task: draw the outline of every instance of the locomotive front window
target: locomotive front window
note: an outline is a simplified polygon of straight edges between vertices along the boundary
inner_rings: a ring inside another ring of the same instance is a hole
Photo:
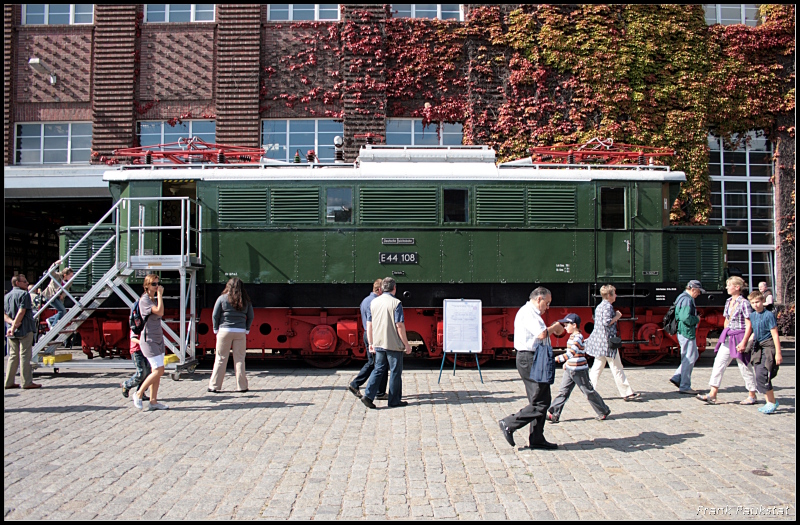
[[[352,188],[328,188],[327,193],[326,223],[352,223]]]
[[[600,228],[604,230],[621,230],[625,229],[626,223],[625,188],[604,187],[600,189],[600,203],[601,209]]]
[[[463,223],[468,222],[468,189],[444,189],[444,223]]]

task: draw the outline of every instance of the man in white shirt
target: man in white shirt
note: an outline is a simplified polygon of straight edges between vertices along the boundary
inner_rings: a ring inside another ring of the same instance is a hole
[[[514,342],[517,368],[525,386],[529,404],[518,412],[500,420],[498,424],[510,446],[515,446],[513,432],[530,423],[529,448],[550,450],[556,449],[557,445],[546,441],[543,435],[546,413],[551,401],[550,383],[535,382],[531,378],[531,369],[534,359],[534,349],[537,343],[542,344],[552,334],[560,335],[565,332],[563,326],[558,321],[547,327],[542,317],[548,309],[552,299],[550,291],[543,287],[537,287],[530,295],[530,299],[516,314],[514,326]]]

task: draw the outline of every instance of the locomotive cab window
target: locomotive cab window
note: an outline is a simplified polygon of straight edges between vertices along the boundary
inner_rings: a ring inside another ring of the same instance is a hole
[[[352,223],[352,188],[327,188],[326,223]]]
[[[626,217],[625,188],[621,187],[600,187],[600,228],[604,230],[624,230],[626,227]]]
[[[467,189],[444,189],[444,223],[463,223],[468,222],[468,204],[469,202]]]

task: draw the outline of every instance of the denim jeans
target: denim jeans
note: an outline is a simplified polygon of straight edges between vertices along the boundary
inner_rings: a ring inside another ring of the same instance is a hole
[[[356,377],[351,381],[350,385],[354,388],[359,388],[366,383],[375,367],[376,355],[367,351],[367,355],[368,359],[366,364],[361,369]],[[383,376],[379,382],[377,393],[378,396],[384,395],[386,391],[388,376]],[[366,336],[364,338],[366,349],[368,350],[369,345]]]
[[[125,387],[129,389],[138,388],[151,372],[151,367],[146,357],[140,352],[142,351],[132,352],[131,356],[136,368],[136,371],[132,377],[124,382]]]
[[[678,340],[681,350],[681,363],[672,376],[672,380],[680,384],[679,390],[686,391],[691,389],[691,375],[693,371],[693,367],[699,356],[696,339],[690,339],[678,334]]]
[[[54,325],[65,315],[66,311],[65,307],[63,303],[60,299],[56,298],[50,305],[57,310],[57,313],[51,317],[51,324]]]
[[[386,374],[389,373],[390,377],[388,383],[388,406],[399,406],[402,396],[402,387],[403,351],[392,351],[376,348],[376,358],[375,368],[371,374],[364,395],[368,399],[373,400],[377,394],[378,386],[381,380],[386,380]]]

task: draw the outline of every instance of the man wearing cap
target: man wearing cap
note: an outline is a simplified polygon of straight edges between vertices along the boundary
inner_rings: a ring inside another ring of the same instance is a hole
[[[687,284],[685,291],[679,295],[675,302],[675,316],[678,322],[677,335],[681,351],[681,363],[669,381],[678,388],[680,393],[693,395],[699,393],[691,388],[691,376],[695,362],[699,356],[696,340],[696,328],[700,320],[696,310],[695,299],[705,292],[699,280],[690,280]]]
[[[580,329],[581,320],[579,316],[571,313],[558,321],[565,327],[566,332],[570,334],[565,353],[555,358],[556,363],[565,363],[563,377],[559,392],[557,396],[548,409],[547,419],[552,423],[558,423],[564,406],[576,384],[584,394],[597,415],[595,419],[602,420],[607,419],[611,411],[602,398],[594,389],[590,381],[586,356],[584,349],[584,341]]]

